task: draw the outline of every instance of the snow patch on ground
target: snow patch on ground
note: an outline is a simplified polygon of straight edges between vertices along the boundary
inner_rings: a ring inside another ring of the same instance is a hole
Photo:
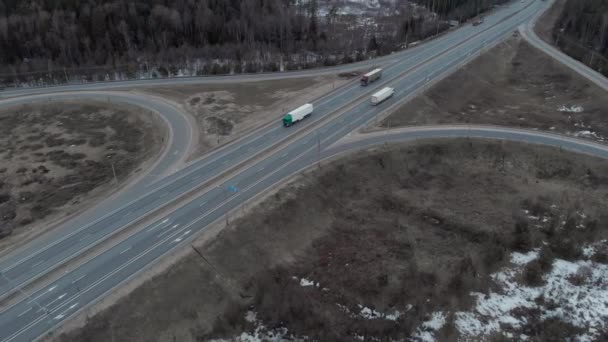
[[[361,317],[367,319],[383,319],[387,320],[396,321],[402,314],[401,312],[397,310],[393,313],[392,314],[388,314],[382,313],[359,304],[358,306],[360,310],[359,315]]]
[[[311,280],[309,280],[305,278],[300,278],[293,276],[291,278],[297,281],[299,281],[300,286],[305,287],[313,286],[318,287],[320,286],[320,284]]]
[[[313,281],[311,281],[305,278],[301,278],[303,279],[300,279],[300,286],[305,287],[310,286],[314,286],[315,284],[315,282]]]
[[[526,318],[514,314],[513,309],[520,308],[538,309],[544,314],[540,319],[558,318],[575,326],[587,329],[587,334],[578,337],[582,340],[591,340],[599,337],[600,332],[608,329],[608,269],[608,265],[585,261],[572,262],[559,259],[554,261],[552,270],[544,276],[545,284],[539,287],[530,287],[519,284],[517,280],[525,264],[535,259],[538,254],[537,250],[526,254],[518,253],[513,253],[511,257],[514,267],[505,269],[492,275],[494,282],[502,288],[501,293],[472,293],[476,298],[476,303],[471,311],[455,313],[455,324],[464,339],[480,338],[499,331],[504,327],[516,331],[526,323]],[[582,284],[577,286],[571,283],[570,278],[584,274]],[[544,300],[537,304],[535,300],[542,296]]]
[[[593,131],[589,130],[585,130],[581,131],[578,131],[572,134],[576,137],[580,137],[584,138],[600,140],[600,141],[604,141],[605,139],[604,137],[600,135]]]
[[[446,321],[446,315],[442,312],[435,312],[428,321],[423,322],[420,327],[419,326],[412,338],[417,341],[429,342],[436,341],[434,333],[439,330],[445,325]]]
[[[257,313],[254,311],[248,311],[245,316],[245,319],[249,322],[255,324],[256,328],[253,332],[244,332],[237,336],[229,339],[214,339],[209,341],[214,342],[278,342],[287,340],[292,341],[305,341],[307,338],[294,337],[293,335],[289,334],[287,328],[282,328],[270,330],[265,327],[257,318]]]
[[[358,304],[357,306],[359,310],[358,314],[353,313],[347,306],[338,303],[336,304],[340,309],[340,310],[347,314],[351,317],[356,318],[358,317],[371,320],[378,319],[382,319],[386,320],[395,321],[401,317],[404,313],[397,310],[390,314],[380,312],[362,305]],[[406,308],[405,312],[409,311],[413,307],[409,304]]]
[[[527,253],[523,253],[515,252],[511,254],[511,261],[513,264],[520,265],[524,265],[538,258],[538,250],[534,250]]]
[[[584,108],[580,106],[576,105],[569,106],[563,105],[559,107],[558,106],[558,111],[563,112],[567,112],[578,113],[583,112]]]

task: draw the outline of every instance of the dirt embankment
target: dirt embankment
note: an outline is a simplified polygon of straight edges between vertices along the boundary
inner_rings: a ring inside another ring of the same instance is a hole
[[[283,79],[267,81],[219,84],[211,85],[198,85],[146,88],[140,88],[135,90],[166,98],[176,103],[193,116],[198,126],[199,143],[191,158],[197,158],[214,148],[238,138],[251,130],[273,120],[279,120],[285,112],[296,107],[320,97],[343,85],[359,74],[356,72],[346,74],[292,79]]]
[[[441,124],[487,124],[536,129],[557,132],[604,142],[608,137],[608,120],[605,115],[608,111],[608,97],[604,91],[537,50],[518,38],[513,38],[499,45],[401,107],[381,122],[382,127],[388,127]]]
[[[599,268],[606,266],[608,245],[598,245],[594,256],[581,247],[608,237],[606,209],[608,202],[608,162],[555,149],[514,143],[461,139],[381,147],[346,157],[304,174],[268,197],[248,214],[203,245],[162,274],[150,280],[110,308],[88,319],[85,327],[55,338],[59,341],[199,341],[217,337],[239,336],[242,332],[288,336],[308,336],[314,340],[399,339],[427,334],[445,340],[468,334],[466,321],[476,322],[468,328],[487,325],[491,318],[476,318],[473,308],[483,298],[495,298],[489,294],[509,293],[489,275],[522,259],[532,265],[512,274],[527,288],[540,291],[551,283],[542,278],[560,265],[552,260],[586,260]],[[527,307],[517,307],[506,316],[514,318],[482,339],[530,336],[560,340],[583,332],[568,319],[540,317],[545,305],[553,311],[563,303],[552,300],[552,291],[546,291],[544,302],[536,293]],[[572,278],[568,284],[586,284],[586,274]],[[538,263],[524,253],[541,250]],[[478,298],[470,292],[486,294]]]
[[[164,122],[154,114],[129,106],[92,103],[65,102],[15,107],[0,112],[0,230],[3,238],[0,244],[0,250],[26,240],[51,228],[52,224],[76,212],[102,198],[124,183],[147,163],[152,163],[162,149],[162,139],[166,140],[167,133]],[[119,184],[114,183],[115,174]]]

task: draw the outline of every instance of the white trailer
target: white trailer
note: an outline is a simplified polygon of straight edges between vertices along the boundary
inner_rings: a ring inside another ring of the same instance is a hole
[[[288,127],[310,116],[313,111],[313,104],[305,104],[287,113],[283,118],[283,126]]]
[[[373,82],[381,78],[382,74],[382,69],[378,68],[367,73],[362,76],[360,81],[362,86],[367,86],[368,84]]]
[[[372,105],[377,105],[390,97],[394,94],[394,88],[386,87],[385,87],[371,96],[371,101]]]

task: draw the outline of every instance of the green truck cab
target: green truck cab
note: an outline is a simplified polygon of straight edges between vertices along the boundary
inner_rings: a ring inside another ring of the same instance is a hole
[[[285,127],[289,127],[289,126],[293,125],[293,118],[291,114],[286,114],[283,118],[283,124]]]

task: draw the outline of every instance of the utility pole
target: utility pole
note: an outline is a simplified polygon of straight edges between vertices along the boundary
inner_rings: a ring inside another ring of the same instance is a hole
[[[114,166],[114,164],[112,161],[111,166],[112,170],[115,183],[116,186],[118,186],[118,181]]]
[[[321,169],[320,156],[321,158],[321,142],[320,135],[317,131],[317,152],[318,168]]]
[[[223,187],[221,188],[218,186],[224,195],[224,213],[226,226],[230,225],[229,224],[228,214],[228,210],[226,207],[227,202],[228,198],[227,190],[223,189]]]

